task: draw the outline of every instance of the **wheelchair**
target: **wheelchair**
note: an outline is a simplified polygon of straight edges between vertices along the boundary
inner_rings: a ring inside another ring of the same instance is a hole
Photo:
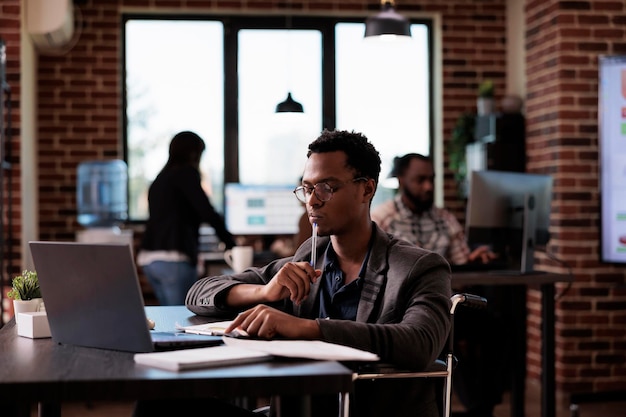
[[[452,324],[444,352],[427,370],[415,371],[399,369],[392,365],[380,363],[363,365],[356,369],[353,375],[353,381],[362,380],[417,378],[440,378],[442,382],[442,388],[438,399],[440,403],[440,416],[445,417],[451,417],[452,385],[452,376],[456,361],[453,350],[454,342],[453,338],[454,330],[454,315],[459,304],[470,308],[485,309],[488,301],[484,298],[473,294],[459,293],[452,296],[450,312]],[[342,394],[340,400],[340,416],[345,417],[349,416],[349,398],[348,394]]]

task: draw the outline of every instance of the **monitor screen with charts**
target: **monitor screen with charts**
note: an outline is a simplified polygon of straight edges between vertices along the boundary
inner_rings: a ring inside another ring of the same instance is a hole
[[[626,264],[626,56],[602,56],[599,61],[599,104],[598,108],[599,128],[599,157],[598,166],[600,177],[601,237],[601,261],[611,263]]]
[[[292,193],[296,185],[247,185],[236,183],[227,183],[225,187],[225,214],[226,226],[231,233],[237,235],[285,235],[297,233],[299,219],[304,211],[304,207]]]

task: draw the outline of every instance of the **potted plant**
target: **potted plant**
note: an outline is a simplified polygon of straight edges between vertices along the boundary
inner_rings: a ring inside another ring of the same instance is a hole
[[[477,109],[478,115],[481,116],[492,114],[494,111],[494,92],[495,88],[492,80],[485,80],[479,84],[478,90]]]
[[[457,184],[458,196],[466,199],[468,190],[467,177],[466,148],[468,144],[474,142],[475,120],[476,115],[472,113],[464,113],[458,118],[452,133],[448,151],[449,157],[449,166],[453,173]]]
[[[14,313],[17,323],[19,313],[24,312],[32,312],[39,311],[43,303],[37,273],[33,271],[24,270],[21,275],[14,277],[12,281],[12,288],[8,291],[7,296],[13,300]]]

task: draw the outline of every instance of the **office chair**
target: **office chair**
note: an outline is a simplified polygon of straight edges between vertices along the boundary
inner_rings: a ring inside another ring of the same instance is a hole
[[[467,307],[485,309],[488,301],[484,298],[476,295],[465,293],[460,293],[452,295],[450,312],[451,318],[451,326],[450,331],[444,352],[441,358],[435,361],[428,369],[421,371],[414,371],[399,369],[389,364],[378,363],[372,364],[365,364],[356,369],[353,375],[353,381],[360,380],[392,379],[411,378],[441,378],[443,383],[440,400],[440,414],[444,417],[450,417],[451,411],[452,375],[456,362],[453,351],[454,342],[453,338],[454,330],[454,315],[458,305],[463,305]],[[349,409],[349,399],[348,395],[342,395],[340,399],[341,415],[347,416]]]

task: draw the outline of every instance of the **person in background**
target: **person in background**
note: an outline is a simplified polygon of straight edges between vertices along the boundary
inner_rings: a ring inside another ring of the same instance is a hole
[[[480,262],[485,263],[494,259],[496,255],[489,251],[488,246],[481,246],[470,252],[462,227],[454,215],[448,210],[434,206],[434,181],[435,175],[432,161],[428,157],[414,153],[410,153],[400,157],[395,157],[392,175],[397,177],[399,187],[398,192],[394,199],[384,202],[372,210],[372,219],[384,230],[421,247],[438,253],[454,264],[464,264],[470,262]]]
[[[412,369],[424,369],[436,359],[444,347],[450,328],[450,267],[444,258],[383,232],[370,218],[370,205],[377,187],[380,170],[380,155],[364,135],[354,132],[325,130],[309,147],[301,185],[294,190],[297,198],[305,204],[310,223],[316,223],[319,236],[316,247],[317,259],[311,259],[313,237],[297,249],[293,257],[277,260],[262,268],[251,268],[239,274],[203,278],[194,284],[187,295],[186,304],[189,310],[200,315],[220,317],[236,317],[229,331],[239,327],[254,337],[322,340],[376,353],[385,362]],[[411,416],[434,417],[439,415],[435,392],[435,379],[399,380],[358,381],[350,402],[353,416]],[[313,416],[337,415],[337,395],[312,399]],[[281,408],[285,415],[299,415],[285,412],[289,399],[281,398]]]
[[[148,193],[149,217],[136,261],[141,267],[154,291],[156,298],[161,305],[183,305],[188,290],[198,278],[197,266],[198,254],[199,226],[203,223],[210,224],[227,249],[235,246],[234,238],[228,231],[222,218],[212,205],[201,185],[201,176],[199,168],[200,159],[205,149],[205,144],[201,137],[192,132],[184,131],[175,135],[169,144],[169,157],[167,162],[151,185]]]
[[[433,251],[447,258],[450,264],[489,263],[498,257],[484,244],[471,251],[466,241],[463,229],[454,215],[448,210],[434,206],[434,167],[430,158],[416,153],[410,153],[394,159],[394,165],[391,175],[397,177],[399,186],[398,193],[393,200],[386,201],[372,210],[372,219],[385,231],[425,249]],[[464,310],[455,316],[455,353],[459,359],[459,363],[453,375],[455,390],[470,417],[491,417],[496,404],[500,404],[506,383],[508,368],[507,344],[511,339],[506,321],[511,320],[504,305],[510,300],[505,288],[476,286],[462,290],[488,298],[488,311]]]

